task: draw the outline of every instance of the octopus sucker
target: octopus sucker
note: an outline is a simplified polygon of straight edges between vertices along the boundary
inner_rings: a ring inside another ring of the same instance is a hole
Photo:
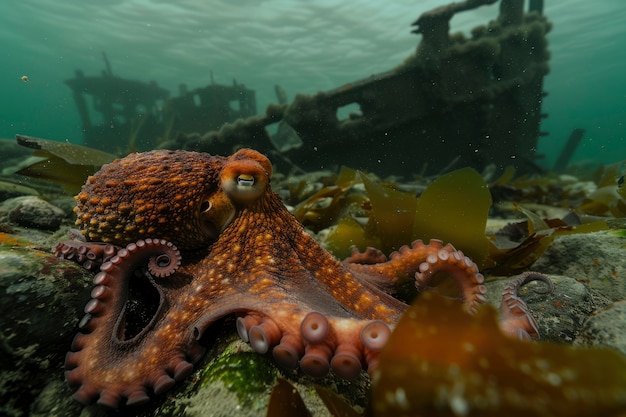
[[[451,245],[432,238],[427,245],[419,239],[387,256],[375,248],[354,252],[342,263],[319,245],[289,211],[271,187],[272,163],[263,155],[251,149],[241,149],[227,158],[197,152],[160,150],[133,154],[112,162],[89,178],[75,199],[78,231],[71,234],[71,239],[54,247],[56,256],[82,264],[95,272],[94,286],[75,339],[66,358],[66,381],[78,389],[73,397],[85,404],[96,402],[111,409],[142,404],[163,393],[189,375],[206,350],[201,341],[214,322],[234,314],[238,335],[260,354],[271,355],[280,367],[291,370],[298,368],[317,378],[332,372],[341,378],[352,379],[365,370],[372,374],[395,324],[409,306],[393,296],[402,279],[413,279],[418,292],[435,285],[434,273],[445,272],[458,284],[460,301],[471,313],[485,301],[484,279],[474,263]],[[502,326],[515,334],[536,335],[536,324],[516,290],[531,278],[515,281],[503,297],[506,310]]]

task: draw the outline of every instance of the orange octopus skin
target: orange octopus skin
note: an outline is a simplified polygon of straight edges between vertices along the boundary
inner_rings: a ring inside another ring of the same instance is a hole
[[[445,269],[459,284],[462,301],[469,312],[485,301],[483,279],[475,264],[453,247],[434,240],[427,245],[417,241],[386,257],[372,248],[340,262],[318,244],[284,206],[278,195],[270,189],[271,164],[265,156],[244,148],[227,158],[185,151],[156,151],[130,155],[105,166],[88,180],[77,198],[77,222],[87,239],[126,247],[105,259],[94,279],[94,290],[79,326],[80,330],[66,358],[66,380],[78,389],[73,398],[85,404],[96,402],[109,408],[146,403],[152,394],[160,394],[188,375],[205,351],[199,340],[214,321],[235,313],[239,335],[259,353],[271,353],[280,367],[291,369],[298,367],[316,377],[332,370],[343,378],[355,378],[363,368],[371,372],[395,322],[408,306],[389,294],[402,277],[415,277],[417,289],[427,288],[431,275]],[[145,321],[138,325],[131,299],[139,287],[156,300]],[[59,257],[75,252],[75,245],[59,245]],[[83,248],[95,243],[85,242]]]

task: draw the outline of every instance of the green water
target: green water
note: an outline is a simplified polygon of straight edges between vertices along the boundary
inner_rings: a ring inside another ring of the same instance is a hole
[[[380,1],[211,1],[185,0],[173,2],[142,0],[99,1],[95,0],[27,0],[19,1],[5,0],[0,3],[0,92],[0,137],[11,138],[17,133],[77,143],[82,141],[81,124],[71,91],[64,83],[78,68],[88,75],[99,75],[105,68],[102,53],[106,52],[114,74],[124,78],[156,82],[176,96],[179,84],[184,83],[191,89],[209,84],[211,71],[217,83],[230,85],[234,79],[257,91],[258,108],[261,113],[268,103],[275,102],[274,85],[279,83],[292,99],[297,92],[308,93],[330,89],[394,67],[413,51],[420,38],[411,32],[411,24],[422,12],[447,3],[441,0],[384,2]],[[626,82],[625,78],[626,6],[623,0],[546,0],[544,14],[555,24],[549,39],[552,56],[550,73],[545,80],[546,97],[543,112],[550,114],[541,127],[551,135],[540,139],[539,154],[546,154],[541,164],[551,166],[573,128],[584,128],[587,132],[574,157],[574,161],[592,160],[605,164],[626,158]],[[456,16],[452,22],[453,30],[464,30],[486,23],[497,15],[497,6],[490,6]]]

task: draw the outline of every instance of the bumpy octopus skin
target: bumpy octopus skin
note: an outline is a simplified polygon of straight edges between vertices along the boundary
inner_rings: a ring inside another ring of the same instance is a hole
[[[343,378],[355,378],[364,368],[370,372],[376,367],[378,354],[407,305],[392,296],[394,286],[403,278],[415,279],[417,290],[427,288],[436,271],[446,271],[459,284],[461,301],[470,313],[485,301],[483,279],[475,264],[452,246],[433,239],[428,245],[418,241],[386,257],[380,251],[368,249],[340,262],[318,244],[284,206],[278,195],[270,189],[271,163],[266,157],[251,149],[242,149],[228,158],[185,151],[156,151],[130,155],[107,165],[89,179],[76,199],[77,224],[89,242],[67,242],[56,247],[58,256],[77,259],[78,252],[97,251],[92,257],[101,257],[101,241],[109,250],[94,278],[94,287],[77,335],[66,358],[66,380],[78,389],[73,397],[84,404],[95,402],[110,407],[141,404],[188,376],[205,351],[199,340],[213,322],[235,313],[238,333],[260,354],[271,353],[278,365],[286,369],[300,368],[312,376],[323,376],[331,370]],[[139,314],[133,301],[139,295],[153,299],[151,310]],[[512,288],[514,296],[522,281]]]

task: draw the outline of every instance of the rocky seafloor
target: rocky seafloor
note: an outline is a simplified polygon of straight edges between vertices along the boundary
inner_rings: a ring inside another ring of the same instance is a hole
[[[50,250],[56,242],[65,239],[74,222],[73,199],[52,187],[35,186],[28,180],[7,176],[0,180],[0,327],[0,416],[97,416],[111,414],[95,405],[84,407],[71,399],[72,390],[64,383],[63,360],[76,331],[76,326],[89,295],[93,274],[70,262],[57,259]],[[541,292],[541,282],[534,282],[524,287],[521,295],[538,323],[543,341],[584,346],[607,346],[626,355],[626,238],[615,229],[588,233],[558,235],[529,269],[549,275],[554,284],[554,291],[548,294]],[[345,381],[331,375],[323,379],[313,379],[299,372],[285,373],[275,367],[271,359],[257,354],[236,335],[234,320],[226,320],[215,327],[208,352],[191,377],[148,405],[138,409],[122,411],[119,415],[165,416],[264,416],[266,412],[271,390],[279,376],[288,379],[299,391],[312,414],[316,416],[331,415],[312,389],[315,384],[329,387],[342,396],[360,413],[366,408],[370,380],[364,372],[356,381]],[[508,281],[489,276],[487,284],[489,303],[499,307],[502,289]],[[273,186],[283,195],[288,194],[287,182],[279,179]],[[487,227],[497,227],[517,219],[490,219]],[[310,182],[320,181],[320,174],[310,174]],[[318,231],[321,240],[324,233]]]

